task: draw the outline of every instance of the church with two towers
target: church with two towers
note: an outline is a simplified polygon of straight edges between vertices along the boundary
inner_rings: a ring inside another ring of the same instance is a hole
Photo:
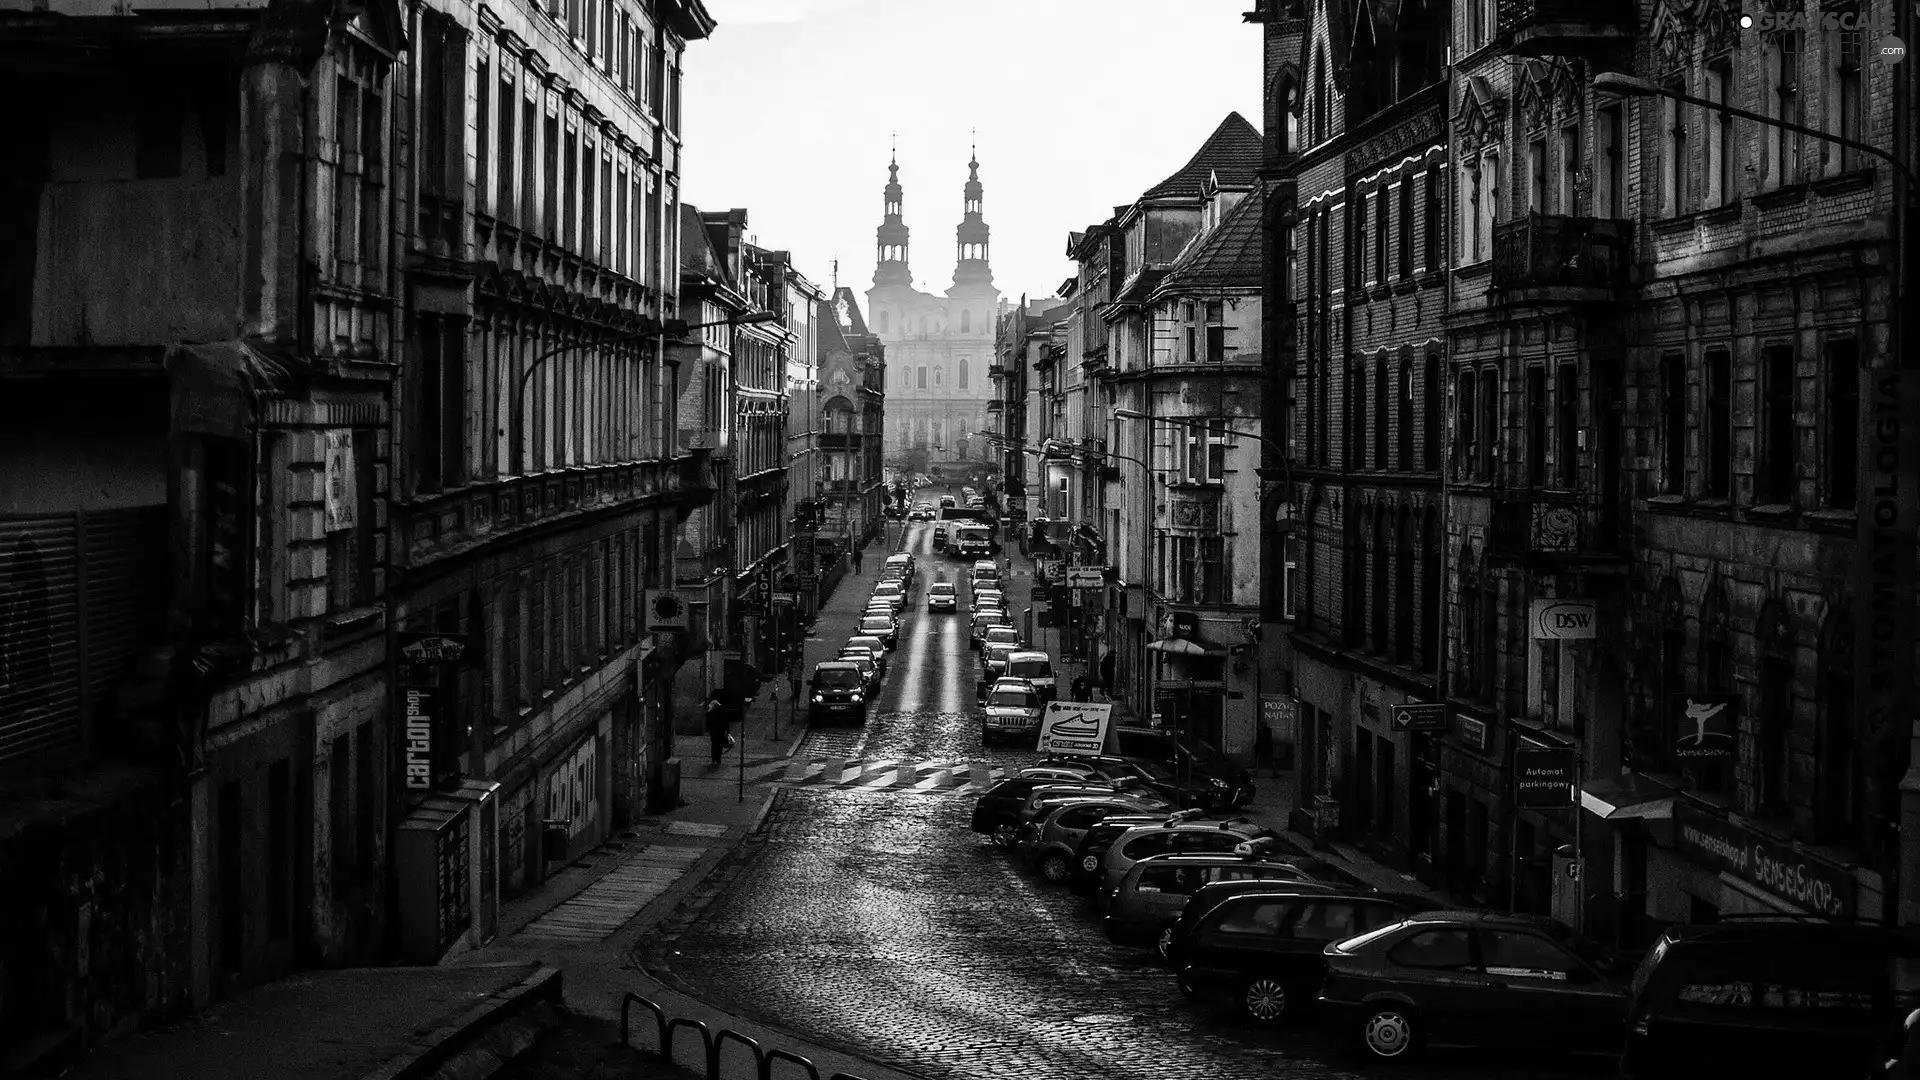
[[[989,230],[982,213],[983,193],[976,150],[964,189],[963,215],[957,230],[956,261],[952,285],[942,294],[916,289],[910,270],[909,230],[903,219],[903,194],[896,157],[889,165],[889,181],[884,190],[884,218],[877,231],[876,267],[872,287],[866,292],[869,327],[885,345],[887,365],[885,444],[889,458],[924,447],[931,462],[989,459],[983,442],[971,433],[988,429],[987,404],[995,392],[988,375],[994,348],[994,325],[1000,298],[989,267]]]

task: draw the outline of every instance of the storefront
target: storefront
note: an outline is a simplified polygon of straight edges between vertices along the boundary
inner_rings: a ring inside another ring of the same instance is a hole
[[[1851,869],[1828,861],[1790,841],[1783,841],[1758,831],[1713,808],[1682,798],[1673,805],[1673,855],[1679,862],[1678,884],[1688,900],[1688,922],[1709,922],[1723,915],[1795,914],[1847,919],[1869,914],[1860,910],[1858,886]]]

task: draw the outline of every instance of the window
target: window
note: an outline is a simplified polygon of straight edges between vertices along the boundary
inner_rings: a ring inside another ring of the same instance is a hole
[[[1258,900],[1233,904],[1220,914],[1214,928],[1220,934],[1270,937],[1278,935],[1294,902],[1283,900]]]
[[[1661,188],[1662,212],[1664,216],[1677,216],[1687,212],[1687,110],[1679,101],[1662,97],[1661,102],[1665,138]],[[1670,92],[1683,94],[1687,91],[1684,80],[1673,80],[1666,88]]]
[[[1493,225],[1500,219],[1501,214],[1498,154],[1490,152],[1485,156],[1482,171],[1484,178],[1485,211],[1481,223],[1480,249],[1485,257],[1491,257]]]
[[[1364,286],[1368,278],[1367,258],[1369,247],[1367,242],[1370,202],[1364,194],[1356,194],[1352,206],[1353,230],[1353,244],[1351,264],[1351,284],[1356,287]]]
[[[1384,354],[1374,363],[1373,378],[1373,426],[1371,434],[1373,445],[1372,461],[1376,469],[1385,469],[1391,466],[1388,457],[1390,410],[1389,406],[1391,387],[1386,360]]]
[[[1217,536],[1204,536],[1198,539],[1199,577],[1196,601],[1205,604],[1222,604],[1231,602],[1230,587],[1227,580],[1224,558],[1224,538]]]
[[[1403,471],[1411,471],[1416,467],[1413,458],[1414,432],[1414,385],[1412,359],[1404,359],[1400,362],[1398,388],[1396,394],[1398,403],[1397,430],[1397,467]]]
[[[512,80],[503,66],[499,88],[498,142],[496,146],[498,185],[493,209],[496,216],[511,221],[517,205],[515,201],[514,166],[517,145],[515,140],[516,96]]]
[[[1555,401],[1557,446],[1556,451],[1556,470],[1558,487],[1570,490],[1576,486],[1579,439],[1578,408],[1578,368],[1574,362],[1562,361],[1556,369]]]
[[[1821,660],[1819,706],[1822,710],[1819,749],[1816,759],[1819,783],[1815,811],[1822,839],[1851,846],[1857,843],[1865,815],[1865,802],[1856,730],[1851,615],[1844,609],[1835,609],[1829,616],[1830,630]]]
[[[1862,140],[1864,113],[1862,55],[1862,32],[1857,29],[1842,29],[1829,32],[1828,54],[1832,67],[1829,116],[1829,130],[1837,136],[1857,142]],[[1861,167],[1859,150],[1835,144],[1831,149],[1832,159],[1831,171],[1847,171]],[[1838,11],[1844,21],[1851,15],[1855,26],[1860,15],[1856,6]]]
[[[1426,356],[1421,387],[1424,409],[1423,423],[1424,467],[1428,472],[1437,472],[1441,469],[1440,452],[1442,437],[1444,392],[1441,382],[1441,367],[1438,355],[1430,353]]]
[[[1440,172],[1436,169],[1430,169],[1423,174],[1425,219],[1424,228],[1422,269],[1430,271],[1440,268],[1441,225],[1444,213],[1441,197]]]
[[[943,383],[943,369],[936,365],[932,368],[933,382],[933,387],[937,389],[942,387]]]
[[[569,186],[577,186],[580,191],[579,239],[577,249],[582,256],[592,259],[596,244],[593,223],[597,212],[598,198],[604,198],[604,193],[597,192],[596,183],[598,148],[593,133],[589,130],[583,134],[582,157],[568,164],[578,169],[578,182]],[[554,121],[549,117],[547,131],[550,137],[555,134]],[[546,201],[550,208],[555,201],[550,191]]]
[[[1769,345],[1761,350],[1764,403],[1764,457],[1761,463],[1759,500],[1774,504],[1793,505],[1797,487],[1795,401],[1795,353],[1790,345]]]
[[[579,134],[573,125],[569,124],[565,134],[563,161],[560,170],[564,187],[560,243],[569,250],[579,252],[581,230],[577,199],[580,185],[576,182],[580,174]]]
[[[1470,970],[1474,967],[1468,930],[1463,929],[1437,929],[1417,932],[1393,947],[1388,954],[1388,959],[1399,966],[1426,969]]]
[[[1206,304],[1206,360],[1211,363],[1220,363],[1226,359],[1225,333],[1223,303],[1219,301],[1211,301]]]
[[[1823,451],[1825,462],[1825,506],[1836,509],[1854,509],[1857,499],[1860,374],[1857,342],[1852,339],[1831,339],[1825,345],[1823,360],[1825,441]]]
[[[531,98],[523,96],[521,100],[521,153],[518,219],[521,226],[530,230],[538,227],[536,207],[538,168],[539,105]],[[531,90],[523,81],[523,91]]]
[[[492,123],[492,81],[487,57],[483,55],[477,59],[475,86],[475,119],[476,123],[474,188],[476,201],[476,210],[483,212],[491,208],[490,200],[492,196],[490,167],[493,159],[493,149],[490,143],[490,130]]]
[[[1406,177],[1396,185],[1398,226],[1397,276],[1403,279],[1409,278],[1413,271],[1413,227],[1414,223],[1413,202],[1413,177]]]
[[[334,173],[334,223],[333,242],[334,272],[338,279],[371,288],[380,282],[384,211],[384,108],[378,69],[358,51],[350,51],[343,59],[335,84]]]
[[[1496,369],[1488,368],[1480,372],[1480,385],[1478,398],[1481,411],[1482,451],[1479,461],[1479,476],[1484,479],[1492,477],[1501,439],[1501,423],[1499,407],[1499,376]]]
[[[970,360],[962,357],[957,364],[957,387],[963,391],[969,388],[969,376]]]
[[[1547,212],[1547,194],[1548,147],[1545,138],[1536,138],[1530,142],[1528,155],[1529,175],[1528,197],[1525,209],[1528,213],[1539,214]]]
[[[1757,813],[1764,818],[1781,819],[1789,815],[1789,740],[1793,724],[1792,661],[1790,655],[1779,653],[1761,658],[1759,674],[1759,710],[1757,734],[1754,804]]]
[[[924,364],[918,368],[918,378],[917,387],[924,390],[928,388],[928,369]]]
[[[1599,160],[1596,169],[1594,199],[1596,216],[1613,219],[1624,218],[1625,188],[1624,114],[1621,107],[1616,105],[1598,110],[1597,119],[1599,134]]]
[[[1281,618],[1289,622],[1295,620],[1300,582],[1299,576],[1301,561],[1301,536],[1296,532],[1286,532],[1281,539],[1283,573],[1282,577]]]
[[[1581,129],[1576,125],[1568,125],[1562,129],[1559,142],[1560,164],[1557,195],[1560,215],[1573,216],[1578,213],[1577,200],[1578,178],[1582,160]]]
[[[416,314],[415,363],[412,385],[408,389],[412,402],[409,450],[415,492],[426,493],[466,481],[465,442],[466,366],[463,348],[466,336],[464,320],[450,319],[434,314]]]
[[[1662,489],[1666,494],[1681,495],[1686,494],[1686,443],[1688,419],[1687,382],[1687,367],[1684,354],[1677,352],[1663,354],[1660,362],[1661,418]]]
[[[603,142],[601,147],[602,155],[599,160],[600,191],[598,216],[597,259],[602,267],[612,267],[614,255],[612,237],[613,213],[615,194],[612,161],[605,154],[610,148]],[[591,157],[587,164],[590,171],[594,162]]]
[[[1187,480],[1194,483],[1217,482],[1224,478],[1228,434],[1224,420],[1214,419],[1185,425],[1187,456]]]
[[[1729,205],[1737,199],[1734,166],[1736,152],[1734,140],[1734,118],[1716,110],[1708,112],[1707,119],[1711,134],[1708,150],[1709,197],[1715,206]],[[1708,93],[1711,100],[1724,105],[1732,105],[1732,86],[1730,66],[1724,62],[1708,68]]]
[[[1547,398],[1547,380],[1545,367],[1541,365],[1530,365],[1526,372],[1527,443],[1527,476],[1529,488],[1539,488],[1545,485],[1547,474],[1548,426],[1549,404]]]
[[[1706,391],[1704,405],[1705,444],[1702,449],[1707,480],[1702,494],[1708,498],[1724,499],[1730,497],[1732,466],[1732,361],[1730,352],[1725,349],[1714,349],[1705,355]]]
[[[333,613],[354,609],[375,600],[374,581],[376,567],[374,506],[376,502],[375,433],[370,429],[330,431],[327,437],[345,452],[343,464],[331,479],[344,485],[336,496],[353,510],[351,518],[336,522],[337,527],[328,532],[328,606]]]
[[[1324,141],[1329,135],[1328,115],[1332,105],[1325,56],[1323,52],[1315,57],[1314,89],[1311,112],[1311,138],[1315,144]]]
[[[1369,618],[1371,652],[1385,657],[1390,650],[1389,602],[1388,604],[1390,538],[1388,518],[1382,511],[1375,519],[1373,530],[1372,556],[1368,574],[1371,604]]]
[[[1384,283],[1389,279],[1388,256],[1388,244],[1389,230],[1387,193],[1384,189],[1373,194],[1374,250],[1370,278],[1372,282]]]
[[[1366,469],[1367,398],[1366,385],[1366,373],[1364,363],[1356,361],[1348,367],[1348,389],[1351,420],[1346,438],[1350,469]]]
[[[1421,550],[1419,594],[1420,599],[1421,643],[1420,670],[1428,672],[1436,671],[1440,648],[1441,604],[1441,556],[1436,517],[1429,516],[1425,530],[1425,542]]]
[[[1484,970],[1491,975],[1565,981],[1574,972],[1584,968],[1577,959],[1558,945],[1544,938],[1520,932],[1483,930],[1480,937]]]
[[[1766,57],[1771,96],[1769,115],[1780,122],[1798,125],[1802,123],[1802,105],[1798,87],[1802,41],[1800,31],[1782,31],[1768,45]],[[1799,182],[1800,156],[1800,140],[1799,135],[1768,125],[1766,131],[1770,153],[1770,184],[1775,187],[1790,185]]]
[[[1475,405],[1476,386],[1473,374],[1468,370],[1457,375],[1454,424],[1456,432],[1455,470],[1463,477],[1477,470],[1477,461],[1481,449],[1478,428],[1479,415]]]

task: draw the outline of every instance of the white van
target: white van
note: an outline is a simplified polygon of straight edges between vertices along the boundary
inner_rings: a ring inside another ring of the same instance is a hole
[[[1037,651],[1017,651],[1009,654],[1005,677],[1024,679],[1031,683],[1044,702],[1057,699],[1058,682],[1048,653]]]

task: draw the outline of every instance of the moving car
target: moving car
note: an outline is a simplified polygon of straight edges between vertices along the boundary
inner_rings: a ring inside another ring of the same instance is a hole
[[[939,501],[939,506],[944,509],[957,506],[957,501],[953,495],[942,495]]]
[[[867,717],[867,677],[856,664],[845,661],[830,661],[817,664],[811,676],[808,715],[810,724],[832,718],[851,718],[864,725]]]
[[[957,612],[957,589],[952,581],[937,581],[929,584],[926,596],[926,609],[930,612],[940,611],[949,612]]]
[[[1920,1001],[1920,937],[1913,930],[1805,917],[1724,917],[1718,924],[1669,927],[1643,958],[1630,983],[1621,1074],[1634,1080],[1659,1080],[1707,1075],[1855,1077],[1880,1074],[1869,1069],[1899,1051],[1881,1042]]]
[[[897,627],[895,621],[891,616],[882,614],[868,614],[861,619],[858,629],[861,635],[877,637],[889,651],[897,646]]]
[[[948,536],[948,525],[944,522],[939,522],[935,525],[931,543],[934,551],[939,552],[946,550]]]
[[[1630,969],[1615,956],[1554,920],[1539,916],[1446,910],[1424,913],[1324,947],[1325,973],[1318,1002],[1333,1028],[1357,1040],[1365,1056],[1384,1062],[1410,1059],[1427,1046],[1494,1047],[1513,1050],[1613,1054],[1621,1050]],[[1715,1067],[1711,1075],[1731,1075]]]
[[[1369,889],[1342,889],[1314,883],[1304,889],[1272,883],[1272,891],[1243,894],[1225,899],[1192,923],[1168,929],[1166,954],[1179,956],[1181,991],[1195,997],[1228,1001],[1251,1020],[1269,1024],[1316,1004],[1325,969],[1325,946],[1401,921],[1412,914],[1436,909],[1441,905],[1417,896],[1385,895]],[[1150,859],[1135,868],[1150,867],[1160,859]],[[1172,939],[1180,933],[1186,937],[1175,946]]]
[[[1058,696],[1058,681],[1049,655],[1043,651],[1033,650],[1018,650],[1008,656],[1007,676],[1025,679],[1031,683],[1044,701],[1055,701]]]
[[[908,511],[907,520],[913,521],[933,520],[936,516],[933,507],[923,503]]]
[[[1024,680],[1003,678],[996,681],[986,695],[981,732],[983,744],[996,740],[1019,740],[1037,738],[1041,726],[1044,704],[1034,687]]]

